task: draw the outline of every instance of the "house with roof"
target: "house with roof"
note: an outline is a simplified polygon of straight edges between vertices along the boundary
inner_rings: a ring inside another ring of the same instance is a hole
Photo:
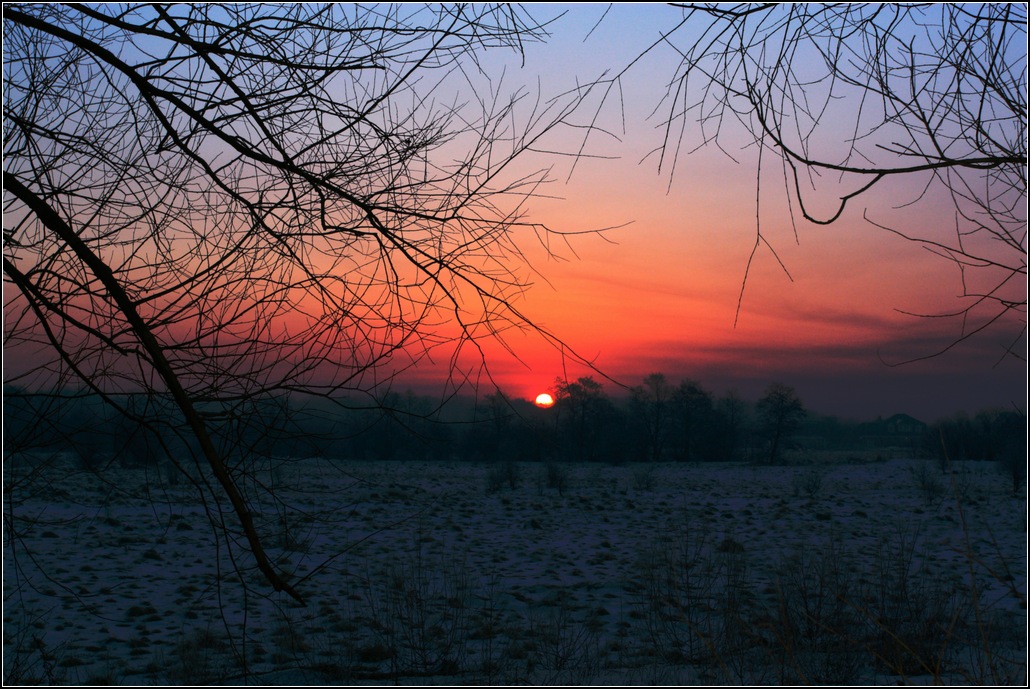
[[[859,430],[861,440],[866,447],[885,448],[890,447],[903,448],[917,453],[923,449],[927,424],[907,414],[897,413],[886,419],[879,418],[874,421],[862,424]]]

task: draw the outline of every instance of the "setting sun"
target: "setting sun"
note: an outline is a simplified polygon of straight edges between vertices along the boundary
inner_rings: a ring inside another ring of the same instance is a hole
[[[554,405],[554,401],[553,397],[549,394],[545,393],[541,393],[535,398],[535,402],[536,406],[543,408],[548,408]]]

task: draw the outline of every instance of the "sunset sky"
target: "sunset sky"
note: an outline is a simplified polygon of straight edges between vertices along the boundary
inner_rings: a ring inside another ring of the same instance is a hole
[[[392,166],[416,178],[409,210],[388,238],[383,224],[351,237],[335,227],[366,220],[364,207],[341,195],[321,218],[333,221],[318,242],[308,239],[318,203],[296,204],[266,216],[300,247],[288,260],[272,233],[251,232],[253,206],[232,211],[184,184],[175,203],[160,197],[155,208],[172,218],[149,230],[182,250],[152,256],[132,223],[124,229],[131,260],[117,241],[103,245],[144,309],[153,309],[152,325],[206,394],[209,351],[219,351],[229,387],[245,379],[261,389],[391,390],[441,395],[502,392],[528,401],[554,389],[555,381],[593,375],[615,396],[657,371],[674,383],[690,377],[718,395],[733,391],[752,401],[773,381],[794,386],[810,410],[859,420],[906,412],[926,421],[987,407],[1026,408],[1026,363],[1004,353],[1011,347],[1025,356],[1025,243],[1004,255],[1023,269],[1005,296],[1020,305],[979,335],[949,347],[998,311],[991,303],[967,320],[937,317],[969,306],[956,263],[882,227],[944,243],[955,240],[956,209],[942,185],[923,175],[887,178],[851,201],[837,221],[821,226],[804,221],[775,151],[760,152],[744,126],[727,116],[713,145],[711,109],[703,131],[695,107],[665,135],[670,103],[662,99],[704,23],[687,23],[662,45],[655,42],[681,20],[683,11],[663,4],[529,5],[528,9],[552,33],[544,43],[526,40],[524,52],[481,49],[458,70],[432,68],[435,34],[411,33],[426,46],[403,49],[396,84],[377,101],[407,152],[411,126],[430,159],[385,160],[386,173],[371,165],[379,149],[341,146],[319,153],[314,167],[345,168],[340,177],[380,202],[398,189]],[[69,326],[68,344],[95,379],[137,388],[153,372],[122,374],[136,342],[98,281],[66,284],[50,259],[78,267],[58,241],[52,257],[12,249],[21,271],[32,271],[79,299],[86,319],[96,319],[131,344],[121,351],[88,329]],[[71,373],[7,279],[4,284],[6,313],[5,381],[19,385],[53,385],[47,375]],[[878,165],[896,164],[879,145],[896,135],[853,123],[858,104],[842,97],[828,102],[809,141],[814,155],[842,161],[852,136]],[[466,228],[450,223],[455,189],[510,185],[543,168],[552,180],[532,198],[470,194]],[[378,88],[374,69],[341,71],[340,81],[328,80],[324,102],[344,111]],[[116,178],[61,143],[53,144],[68,186],[55,194],[89,205],[73,191],[83,175],[117,188]],[[824,174],[801,196],[814,215],[832,215],[842,197],[868,181]],[[527,131],[535,133],[568,96],[593,84],[573,115],[500,170]],[[244,196],[292,199],[292,183],[249,185],[266,168],[242,158]],[[516,315],[474,296],[469,274],[491,295],[511,277],[530,285],[510,303]],[[510,245],[479,247],[506,214],[471,216],[493,207],[522,212]],[[180,159],[143,137],[139,182]],[[106,118],[136,112],[136,101],[127,101],[120,112],[81,112],[83,126],[107,136]],[[29,84],[21,98],[58,130],[68,126],[64,110],[32,105],[39,89]],[[489,337],[490,319],[523,318],[539,328],[506,328],[499,343]],[[200,149],[212,160],[237,155],[212,134]],[[419,28],[434,10],[406,4],[397,10]],[[455,353],[456,314],[477,337]],[[680,95],[680,105],[696,103],[704,79]],[[278,289],[289,281],[288,297],[267,298],[265,279]],[[149,35],[133,50],[161,52]],[[418,244],[419,266],[412,269],[408,241]],[[969,270],[965,290],[986,289]],[[212,271],[193,265],[193,255],[211,259]],[[338,12],[375,13],[365,6],[347,6]],[[304,137],[291,120],[283,132]],[[806,80],[813,64],[797,59]],[[16,165],[50,165],[26,158]],[[294,272],[292,260],[311,262]],[[182,83],[206,83],[190,75]]]
[[[960,320],[919,318],[899,312],[941,314],[960,307],[961,278],[955,265],[864,220],[862,216],[946,241],[954,210],[940,193],[932,191],[911,207],[897,208],[918,198],[926,179],[914,178],[883,183],[855,201],[835,224],[817,227],[798,217],[796,241],[785,202],[783,174],[775,157],[762,173],[761,228],[790,273],[788,277],[768,248],[760,246],[748,277],[738,317],[737,306],[747,261],[756,237],[756,157],[753,148],[721,151],[711,146],[681,157],[672,180],[650,152],[661,142],[660,113],[649,119],[676,67],[676,55],[665,47],[636,65],[622,82],[622,98],[608,101],[598,122],[620,138],[591,138],[586,151],[618,159],[579,160],[568,182],[571,160],[559,160],[546,193],[560,198],[531,200],[528,219],[567,233],[625,225],[602,236],[574,236],[557,261],[542,251],[529,252],[539,276],[518,307],[620,384],[635,385],[648,373],[662,371],[674,382],[690,376],[720,394],[733,389],[754,400],[772,380],[794,385],[812,410],[860,419],[906,412],[928,421],[960,410],[975,411],[986,406],[1026,406],[1026,367],[1012,359],[997,363],[1024,325],[1011,320],[927,362],[888,366],[942,350],[962,333]],[[514,76],[549,93],[597,78],[606,70],[619,70],[677,20],[678,12],[662,5],[616,5],[588,39],[587,35],[608,6],[533,6],[538,19],[565,11],[547,45],[528,45],[524,68],[514,63]],[[552,386],[555,378],[591,374],[536,337],[515,335],[508,338],[522,362],[498,350],[487,359],[494,381],[508,394],[529,399]],[[687,129],[683,150],[698,146],[698,134]],[[834,196],[815,195],[809,201],[831,207]],[[574,149],[581,135],[571,132],[568,147]]]

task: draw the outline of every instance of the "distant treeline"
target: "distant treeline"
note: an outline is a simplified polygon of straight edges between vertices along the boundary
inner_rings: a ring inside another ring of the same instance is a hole
[[[690,378],[674,384],[658,373],[647,376],[641,384],[615,398],[594,377],[555,381],[553,407],[544,409],[497,392],[477,398],[455,397],[441,403],[423,395],[390,393],[374,403],[284,395],[201,406],[207,427],[230,465],[257,457],[321,457],[342,460],[426,460],[623,462],[646,461],[751,461],[775,463],[798,451],[863,451],[898,448],[915,455],[953,461],[970,459],[1022,464],[1026,456],[1026,415],[1012,410],[985,410],[973,416],[961,415],[927,424],[903,414],[861,423],[809,413],[792,387],[774,382],[755,403],[731,392],[719,397]],[[172,401],[158,394],[113,396],[117,409],[94,394],[39,394],[6,388],[4,403],[4,453],[39,451],[76,453],[87,467],[116,462],[125,466],[159,464],[170,459],[185,463],[198,456],[195,442]]]

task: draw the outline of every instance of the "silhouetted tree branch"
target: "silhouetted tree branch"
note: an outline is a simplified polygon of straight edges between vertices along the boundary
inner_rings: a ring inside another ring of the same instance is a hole
[[[496,48],[516,50],[545,36],[545,28],[518,8],[490,6],[416,6],[206,5],[17,5],[4,8],[5,75],[4,272],[6,283],[5,348],[20,361],[7,381],[31,392],[86,387],[121,413],[160,435],[182,432],[159,399],[171,398],[195,443],[196,485],[212,500],[228,499],[249,552],[272,586],[302,600],[269,562],[240,484],[251,472],[242,430],[273,401],[295,392],[329,397],[346,392],[376,396],[396,375],[445,347],[452,361],[484,338],[501,339],[508,328],[531,329],[558,346],[557,338],[529,322],[514,304],[527,284],[517,229],[542,239],[550,229],[522,221],[522,206],[548,178],[521,163],[580,105],[576,95],[542,105],[521,88],[509,93],[478,66],[480,51]],[[226,524],[223,539],[233,553],[241,542]],[[129,405],[140,394],[154,402]]]
[[[1021,331],[1008,351],[1024,359],[1026,298],[1027,157],[1026,6],[1021,4],[742,4],[674,3],[680,14],[644,54],[671,46],[679,61],[659,108],[665,140],[658,150],[659,169],[672,177],[684,154],[711,144],[726,152],[750,146],[775,156],[782,164],[792,213],[820,226],[836,223],[851,205],[890,181],[913,186],[913,203],[941,189],[954,207],[952,227],[906,229],[868,209],[864,215],[869,222],[920,244],[957,266],[961,283],[960,307],[947,314],[962,321],[957,342],[984,328],[1014,325]],[[638,59],[608,82],[611,95],[622,79],[631,78]],[[755,248],[766,242],[758,224]]]

